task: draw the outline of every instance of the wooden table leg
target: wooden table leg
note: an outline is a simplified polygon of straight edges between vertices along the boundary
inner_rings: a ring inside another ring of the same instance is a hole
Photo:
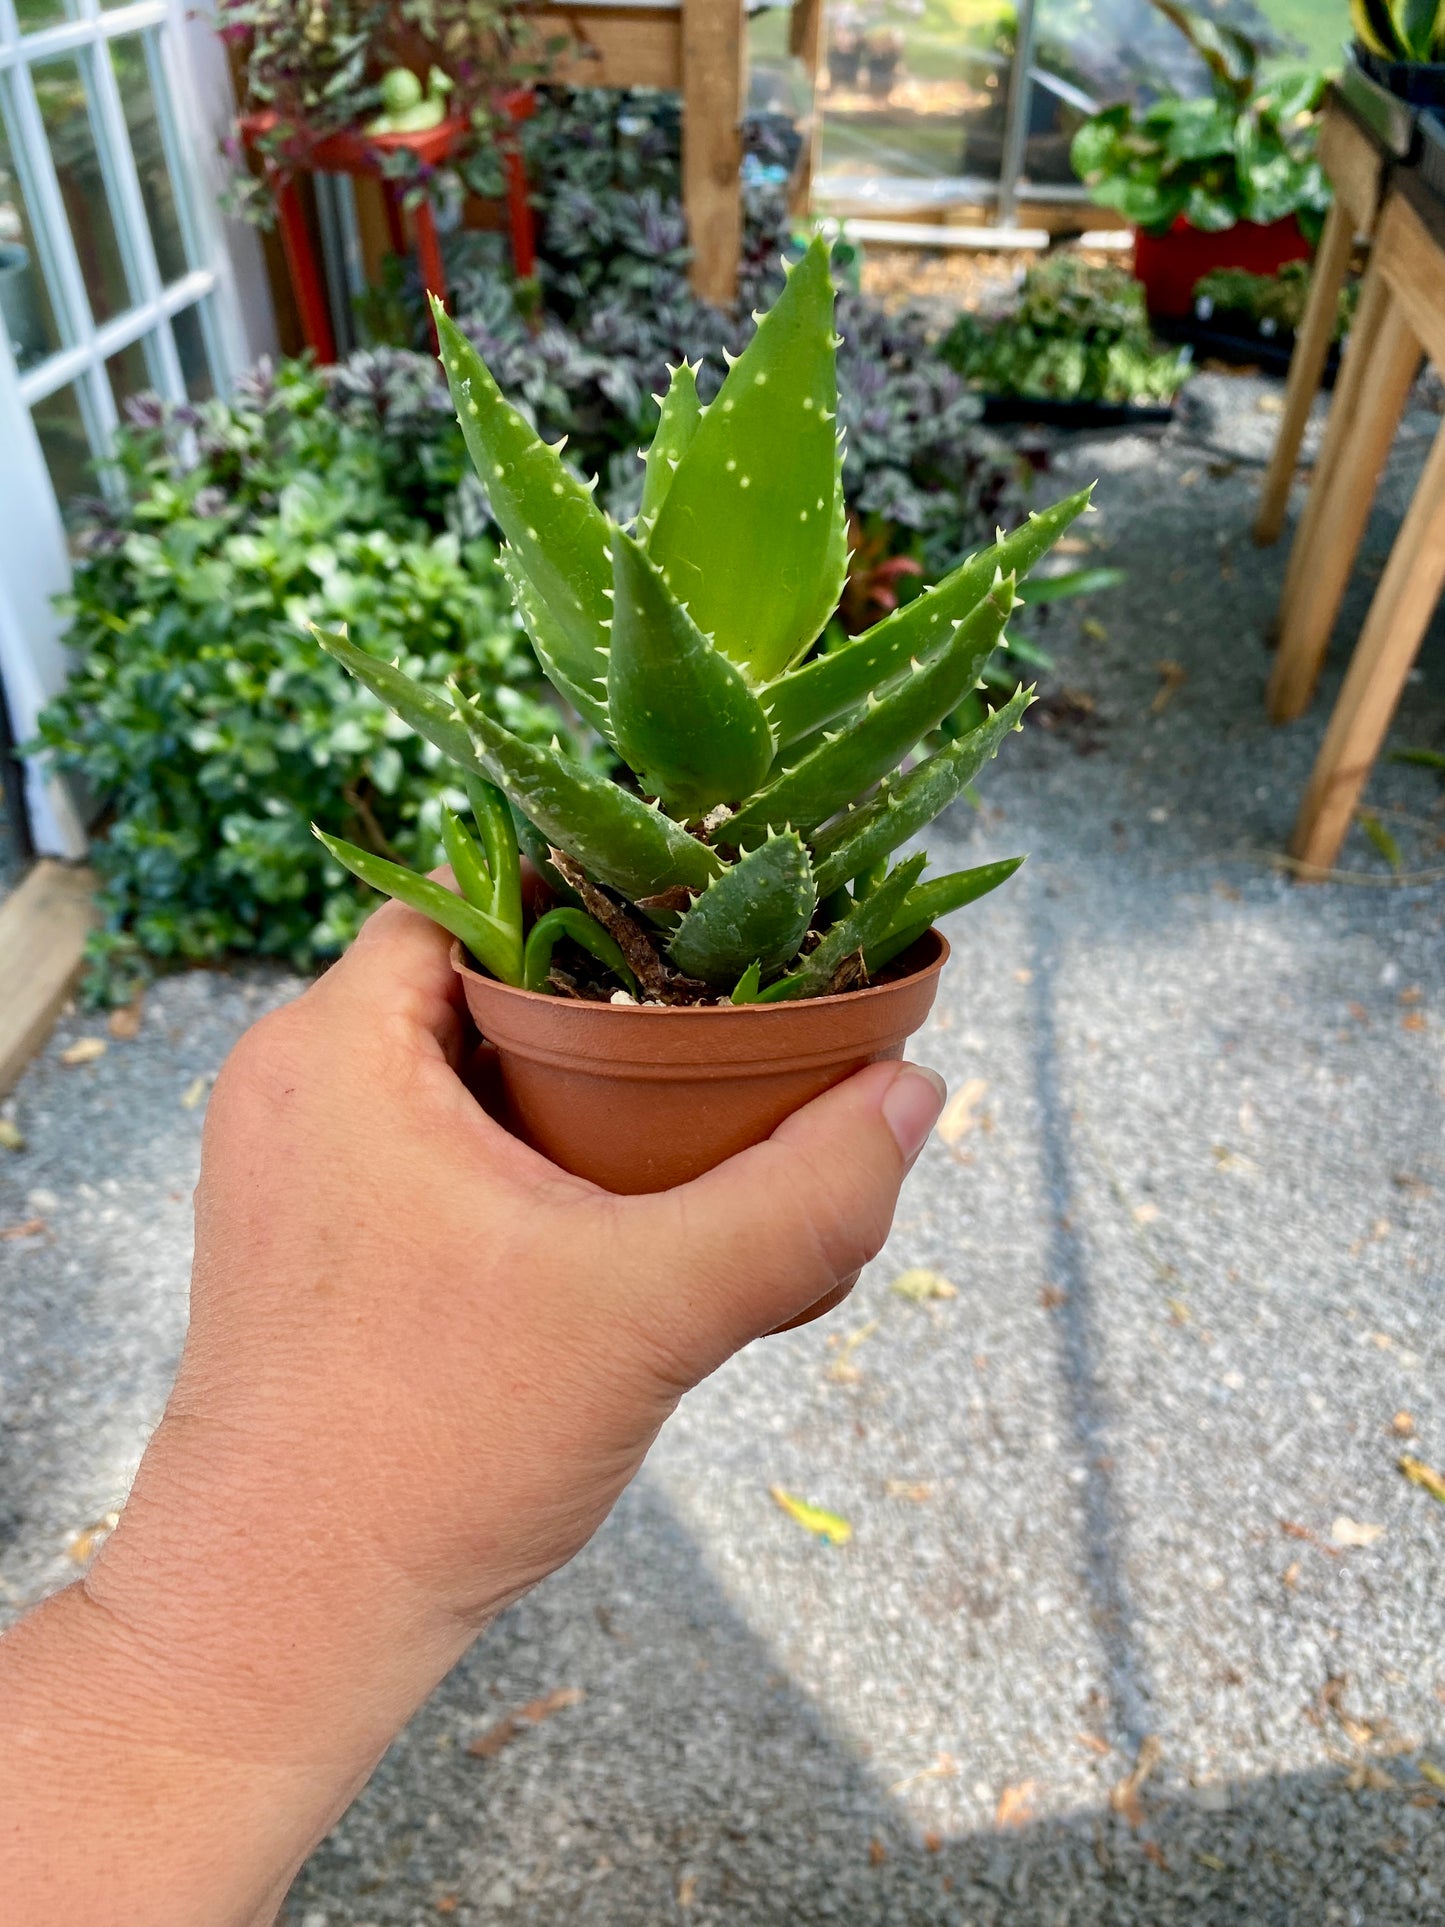
[[[289,174],[280,174],[273,179],[281,239],[305,339],[320,364],[334,364],[336,353],[325,291],[312,248],[304,211],[295,181]]]
[[[735,301],[742,234],[742,121],[746,91],[746,23],[741,0],[682,0],[683,107],[683,195],[693,256],[691,278],[693,289],[706,302],[725,307]]]
[[[416,205],[413,212],[417,259],[424,293],[435,295],[445,307],[447,294],[443,262],[433,212],[429,201],[423,197]],[[441,350],[433,321],[431,329],[434,346]]]
[[[1438,431],[1427,466],[1396,540],[1358,642],[1302,804],[1289,846],[1301,863],[1322,871],[1331,868],[1345,837],[1445,581],[1445,431]]]
[[[1292,354],[1279,433],[1263,486],[1260,506],[1253,532],[1255,542],[1263,547],[1274,543],[1281,533],[1299,451],[1314,398],[1318,392],[1337,319],[1340,293],[1347,275],[1354,239],[1354,222],[1337,197],[1331,204],[1313,266],[1306,310]]]
[[[1379,479],[1422,357],[1420,344],[1381,274],[1368,277],[1368,302],[1362,298],[1354,340],[1337,388],[1315,481],[1291,553],[1281,609],[1280,648],[1266,698],[1270,720],[1281,723],[1298,717],[1309,703],[1365,527]]]

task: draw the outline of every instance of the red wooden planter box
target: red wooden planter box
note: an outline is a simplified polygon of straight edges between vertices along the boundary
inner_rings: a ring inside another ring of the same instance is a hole
[[[1133,272],[1144,285],[1150,314],[1163,319],[1187,318],[1193,311],[1194,288],[1199,280],[1214,269],[1231,268],[1271,276],[1288,262],[1309,258],[1312,250],[1293,215],[1265,226],[1243,220],[1225,231],[1209,232],[1191,228],[1181,216],[1168,233],[1160,236],[1136,229]]]

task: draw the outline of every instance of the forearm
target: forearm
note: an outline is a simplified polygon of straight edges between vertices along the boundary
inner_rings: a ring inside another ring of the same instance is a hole
[[[298,1867],[363,1785],[391,1737],[467,1643],[470,1629],[419,1618],[400,1587],[360,1561],[342,1525],[329,1537],[300,1528],[281,1557],[275,1539],[239,1529],[224,1466],[208,1468],[205,1488],[171,1466],[159,1435],[120,1529],[90,1577],[48,1600],[0,1641],[0,1915],[9,1927],[48,1927],[73,1920],[89,1927],[264,1927],[273,1917]]]

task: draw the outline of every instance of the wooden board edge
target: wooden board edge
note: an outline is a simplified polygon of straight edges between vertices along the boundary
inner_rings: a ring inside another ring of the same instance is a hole
[[[31,1060],[43,1049],[80,973],[86,939],[95,919],[94,900],[96,877],[88,869],[42,858],[0,906],[0,1099],[13,1089]]]

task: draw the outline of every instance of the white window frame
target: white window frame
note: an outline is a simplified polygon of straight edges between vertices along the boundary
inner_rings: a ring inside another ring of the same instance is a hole
[[[219,148],[234,109],[224,51],[210,23],[186,0],[139,0],[103,11],[98,0],[70,0],[73,18],[21,37],[13,0],[0,0],[0,82],[12,152],[63,347],[21,373],[0,329],[0,669],[17,743],[31,736],[43,704],[62,687],[67,670],[62,623],[51,600],[69,584],[70,568],[65,529],[30,410],[72,383],[92,446],[104,448],[118,420],[105,363],[110,356],[144,339],[151,383],[165,399],[179,403],[187,397],[170,319],[185,309],[197,309],[217,389],[224,394],[236,374],[276,342],[260,245],[254,231],[221,219],[215,202],[224,171]],[[132,298],[124,313],[95,324],[30,73],[33,62],[68,55],[81,63],[102,171]],[[197,265],[169,284],[161,280],[109,47],[118,38],[141,35],[187,258]],[[63,785],[32,761],[26,772],[31,837],[39,851],[74,857],[83,854],[86,840],[78,809]]]

